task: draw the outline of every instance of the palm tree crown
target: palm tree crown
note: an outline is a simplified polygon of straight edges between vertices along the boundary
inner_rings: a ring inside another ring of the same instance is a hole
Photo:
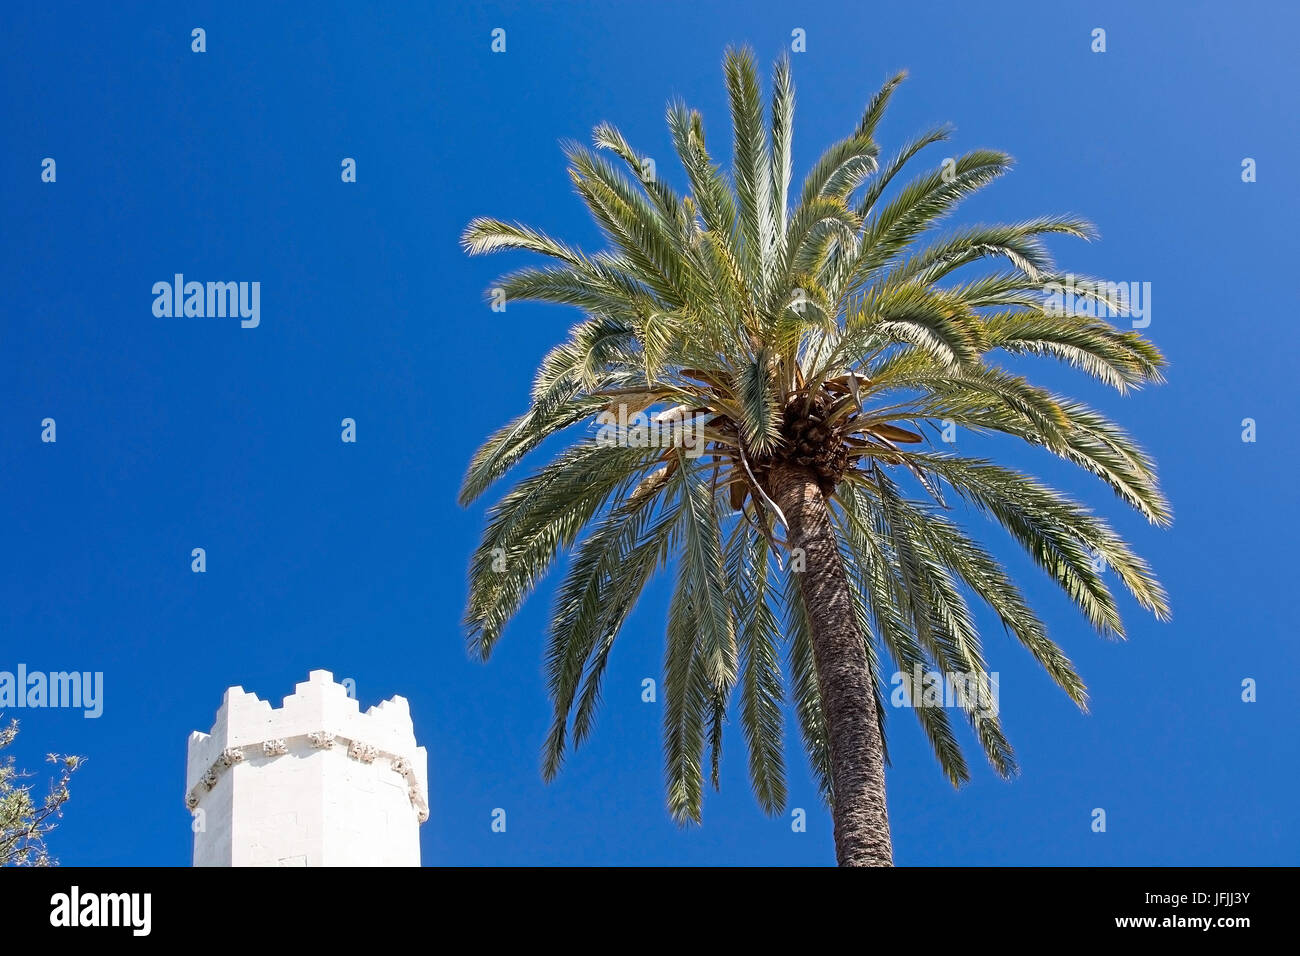
[[[999,522],[1105,637],[1124,636],[1106,566],[1142,606],[1166,618],[1166,598],[1148,567],[1100,517],[1038,480],[985,459],[945,452],[942,428],[1016,436],[1095,474],[1155,525],[1171,520],[1150,460],[1123,430],[1089,407],[1051,392],[997,364],[1005,354],[1055,357],[1122,392],[1159,380],[1163,357],[1142,335],[1088,314],[1051,308],[1043,288],[1064,280],[1042,242],[1051,233],[1090,238],[1090,224],[1070,216],[938,231],[957,203],[1010,169],[1007,154],[977,149],[911,179],[902,174],[920,151],[948,137],[946,128],[928,131],[882,162],[876,129],[903,73],[872,97],[855,129],[825,152],[791,196],[792,80],[787,61],[776,64],[766,118],[752,53],[728,50],[724,69],[735,142],[730,176],[711,158],[700,114],[674,102],[666,120],[690,190],[684,197],[647,171],[651,165],[608,123],[595,127],[594,148],[567,147],[572,183],[611,245],[591,255],[524,225],[476,218],[462,237],[470,254],[524,248],[555,262],[510,273],[498,283],[509,298],[577,306],[585,316],[539,366],[529,410],[491,436],[472,460],[460,497],[469,504],[549,436],[581,425],[555,459],[521,480],[495,505],[472,563],[467,622],[473,651],[486,659],[521,602],[562,552],[573,551],[551,618],[546,667],[555,718],[542,753],[548,780],[591,731],[613,642],[649,578],[670,568],[676,582],[667,622],[663,688],[668,805],[677,820],[699,820],[707,763],[715,784],[728,709],[738,710],[756,799],[768,813],[784,808],[783,711],[788,700],[826,798],[834,801],[833,737],[823,699],[834,679],[818,659],[817,614],[799,579],[813,559],[794,535],[789,503],[821,496],[850,597],[850,614],[871,675],[872,721],[884,721],[885,656],[898,671],[988,676],[968,598],[980,598],[1079,707],[1086,706],[1085,686],[1003,566],[958,523],[952,505],[963,502]],[[944,773],[956,786],[970,773],[943,707],[915,708]],[[1017,765],[997,717],[967,699],[963,711],[994,770],[1010,776]],[[786,493],[779,476],[809,476],[804,499]],[[1095,290],[1095,303],[1117,311],[1124,305]]]

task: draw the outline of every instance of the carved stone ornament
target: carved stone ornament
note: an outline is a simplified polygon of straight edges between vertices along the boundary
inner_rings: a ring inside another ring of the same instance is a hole
[[[353,741],[348,751],[349,756],[362,762],[368,764],[373,762],[377,755],[377,748],[371,745],[358,741]]]

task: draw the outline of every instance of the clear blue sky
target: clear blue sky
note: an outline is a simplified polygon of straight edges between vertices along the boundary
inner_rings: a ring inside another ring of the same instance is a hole
[[[578,317],[568,309],[516,305],[497,315],[482,300],[490,279],[522,258],[464,259],[456,238],[473,215],[516,217],[591,247],[599,240],[567,184],[558,142],[613,120],[674,179],[662,109],[673,94],[702,109],[720,153],[729,141],[719,63],[726,44],[746,41],[769,63],[803,27],[808,51],[797,55],[796,178],[824,145],[845,134],[880,81],[899,67],[912,71],[881,131],[887,151],[931,122],[955,123],[954,149],[997,146],[1018,158],[1017,170],[964,208],[962,223],[1075,211],[1097,222],[1102,241],[1053,245],[1064,267],[1153,286],[1151,335],[1172,360],[1168,385],[1123,400],[1066,371],[1039,365],[1041,378],[1118,416],[1156,455],[1177,517],[1169,532],[1145,526],[1102,486],[1025,452],[1011,456],[1104,512],[1156,566],[1171,594],[1175,620],[1162,626],[1125,601],[1131,641],[1102,643],[1003,538],[991,536],[1087,679],[1094,706],[1084,717],[987,618],[990,667],[1002,673],[1001,712],[1024,774],[1004,783],[982,765],[960,793],[943,781],[911,714],[892,712],[889,794],[899,864],[1295,864],[1298,654],[1294,611],[1296,304],[1297,13],[1281,4],[724,4],[405,5],[377,14],[360,5],[156,4],[90,14],[82,4],[6,4],[0,34],[1,211],[0,438],[5,543],[0,588],[0,669],[104,671],[105,713],[96,721],[69,710],[21,711],[20,762],[32,767],[50,749],[89,755],[52,848],[66,864],[189,864],[191,831],[183,800],[186,735],[209,727],[225,686],[237,684],[277,703],[315,667],[355,679],[363,707],[405,694],[430,759],[432,820],[422,828],[426,863],[828,864],[831,836],[796,741],[791,740],[791,806],[810,810],[807,834],[761,814],[749,793],[739,728],[727,733],[722,792],[708,796],[703,827],[679,831],[663,810],[659,707],[640,702],[641,678],[660,674],[666,589],[652,588],[618,644],[596,737],[549,787],[537,772],[548,716],[540,653],[553,580],[525,607],[489,666],[467,659],[461,625],[467,561],[484,516],[454,502],[472,448],[524,404],[535,363]],[[261,281],[261,327],[244,330],[232,319],[156,319],[150,287],[180,271],[192,279]],[[340,182],[341,158],[357,159],[358,183]],[[1108,810],[1108,833],[1090,832],[1092,808]],[[355,446],[339,441],[344,416],[359,423]],[[207,29],[207,53],[190,52],[191,28]],[[42,418],[57,419],[57,444],[40,442]],[[207,549],[207,574],[190,572],[193,547]],[[507,53],[489,52],[492,28],[507,30]],[[40,182],[42,158],[57,159],[57,183]],[[1107,53],[1090,52],[1092,28],[1107,30]],[[1241,182],[1242,158],[1257,160],[1258,182]],[[495,807],[508,811],[507,833],[489,831]],[[1245,677],[1258,681],[1258,703],[1240,701]],[[1258,421],[1258,442],[1241,442],[1244,417]]]

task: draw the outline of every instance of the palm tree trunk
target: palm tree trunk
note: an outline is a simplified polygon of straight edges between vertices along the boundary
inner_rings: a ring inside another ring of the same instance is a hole
[[[785,514],[790,548],[803,550],[805,565],[798,582],[809,621],[822,708],[829,738],[833,800],[832,808],[837,859],[840,866],[893,866],[885,790],[883,746],[864,637],[859,629],[826,500],[811,472],[794,464],[774,464],[769,475],[771,496]]]

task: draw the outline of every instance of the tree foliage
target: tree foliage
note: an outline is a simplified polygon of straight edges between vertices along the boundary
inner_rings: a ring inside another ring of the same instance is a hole
[[[34,775],[17,770],[14,756],[0,756],[0,866],[48,866],[58,864],[48,853],[45,838],[56,826],[64,805],[70,798],[69,783],[73,773],[82,765],[83,758],[49,753],[46,760],[57,767],[56,775],[51,779],[48,792],[40,799],[34,793],[34,784],[21,782]],[[0,752],[9,746],[18,734],[18,723],[15,719],[6,727],[0,728]]]
[[[668,804],[677,820],[699,820],[706,772],[716,785],[718,754],[728,716],[739,716],[754,792],[765,811],[778,812],[787,801],[783,742],[788,704],[815,771],[826,785],[826,739],[806,617],[791,576],[799,571],[783,540],[784,517],[766,490],[772,462],[793,457],[818,475],[829,498],[877,682],[884,688],[886,666],[988,676],[971,601],[982,602],[1075,703],[1086,706],[1085,684],[1006,570],[964,520],[982,513],[1004,528],[1104,638],[1125,635],[1113,581],[1160,619],[1169,615],[1165,596],[1147,564],[1096,514],[1040,480],[982,457],[954,454],[938,437],[944,426],[961,429],[963,452],[990,435],[1009,435],[1090,472],[1154,525],[1172,520],[1151,460],[1125,431],[1097,411],[1008,370],[1005,356],[1054,358],[1122,394],[1161,380],[1164,359],[1143,335],[1091,315],[1051,308],[1044,288],[1067,281],[1047,250],[1047,237],[1093,238],[1092,225],[1071,215],[950,228],[946,222],[961,201],[1008,172],[1011,156],[982,148],[914,174],[922,152],[950,137],[948,128],[930,129],[882,159],[877,127],[904,74],[893,77],[868,102],[857,124],[792,186],[793,81],[786,60],[775,65],[766,111],[752,53],[732,49],[723,63],[731,115],[732,159],[729,172],[713,157],[700,114],[677,101],[667,108],[667,128],[684,173],[685,194],[645,172],[652,167],[611,123],[595,127],[592,146],[568,145],[570,180],[609,244],[590,254],[523,224],[480,217],[462,236],[469,254],[525,249],[551,261],[511,272],[498,282],[508,299],[574,306],[584,317],[540,363],[529,409],[488,438],[469,466],[460,500],[472,503],[552,435],[570,440],[554,460],[521,479],[489,510],[486,531],[473,558],[466,620],[473,653],[487,659],[522,602],[562,554],[572,553],[552,614],[545,668],[555,713],[541,761],[547,779],[560,770],[566,751],[589,736],[613,645],[648,579],[665,570],[676,580],[666,628],[664,727]],[[970,773],[947,711],[919,706],[913,709],[947,779],[959,785]],[[669,443],[640,443],[635,428],[603,443],[593,425],[618,411],[692,426]],[[1017,769],[998,717],[962,711],[991,766],[1001,775]],[[1099,291],[1092,304],[1123,310]]]

